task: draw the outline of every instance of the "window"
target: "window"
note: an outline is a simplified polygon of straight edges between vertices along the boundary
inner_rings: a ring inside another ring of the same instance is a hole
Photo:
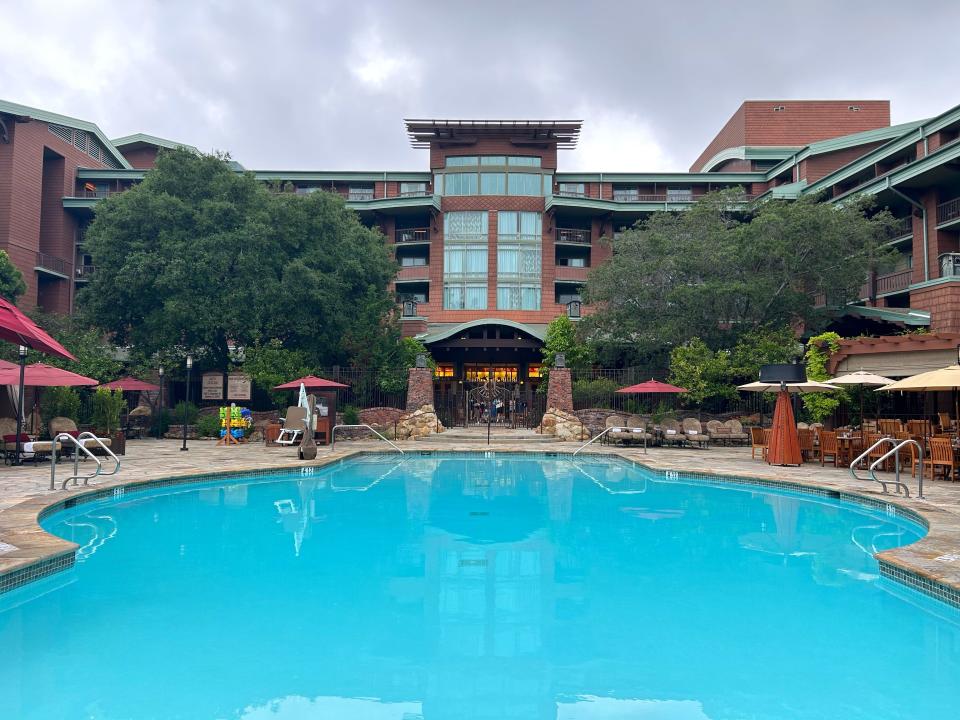
[[[637,188],[633,187],[619,188],[615,187],[613,190],[613,199],[616,201],[637,201],[639,196]]]
[[[476,195],[478,191],[478,175],[475,173],[447,173],[445,180],[445,194],[449,196],[466,195]]]
[[[434,378],[452,378],[455,376],[454,371],[454,366],[451,364],[438,364],[434,371]]]
[[[444,195],[444,174],[434,174],[434,190],[437,195]]]
[[[374,200],[374,187],[371,185],[350,185],[348,188],[348,200],[353,201],[359,201]]]
[[[528,366],[528,379],[538,379],[542,377],[542,365],[536,364],[532,364]]]
[[[505,156],[485,156],[480,158],[480,164],[490,166],[505,166],[507,163]]]
[[[578,267],[580,268],[587,267],[586,258],[582,257],[562,257],[558,259],[558,265],[568,267]]]
[[[444,309],[487,309],[487,303],[488,214],[482,211],[446,212],[444,218]]]
[[[498,213],[497,268],[497,308],[503,310],[539,310],[541,305],[542,229],[542,218],[539,212],[527,212],[504,211]]]
[[[541,158],[538,156],[510,156],[507,163],[511,166],[538,167],[541,167]]]
[[[506,175],[503,173],[480,173],[480,194],[485,195],[506,195]]]
[[[541,175],[529,173],[514,173],[508,173],[508,195],[531,196],[537,196],[542,195],[541,184]]]
[[[427,182],[401,182],[399,191],[401,196],[418,196],[427,194]]]
[[[478,158],[475,156],[455,156],[446,158],[446,167],[466,167],[478,165]]]
[[[406,256],[401,258],[399,263],[401,267],[408,267],[425,266],[428,264],[426,256]]]
[[[559,185],[559,194],[564,196],[583,197],[586,195],[585,190],[585,183],[563,183],[562,181]]]
[[[689,188],[667,188],[667,200],[670,202],[686,202],[692,200],[692,190]]]

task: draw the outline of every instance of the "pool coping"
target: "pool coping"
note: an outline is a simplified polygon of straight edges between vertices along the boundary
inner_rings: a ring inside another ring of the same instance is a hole
[[[582,453],[580,457],[616,457],[659,474],[665,480],[689,478],[699,481],[761,486],[851,502],[916,521],[927,529],[927,534],[915,543],[875,554],[882,576],[960,610],[960,515],[922,500],[889,495],[865,489],[855,491],[830,479],[776,479],[760,473],[688,469],[678,470],[666,461],[628,450],[599,448]],[[237,476],[246,478],[277,474],[308,475],[319,469],[364,455],[384,455],[383,451],[356,449],[337,452],[298,466],[283,465],[245,469],[241,467],[205,473],[186,471],[149,479],[108,480],[95,486],[81,486],[65,491],[33,497],[0,511],[0,545],[7,543],[16,549],[0,555],[0,595],[72,567],[78,545],[46,532],[40,524],[43,519],[56,512],[103,499],[124,497],[128,492],[144,492],[163,487],[204,483]],[[415,456],[535,455],[549,459],[574,456],[571,450],[517,449],[485,450],[474,448],[408,449],[405,454]]]

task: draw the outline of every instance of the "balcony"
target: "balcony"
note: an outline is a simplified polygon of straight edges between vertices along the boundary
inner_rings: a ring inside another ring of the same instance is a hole
[[[891,273],[876,276],[874,286],[871,290],[871,282],[869,281],[862,286],[859,293],[860,299],[864,300],[871,299],[878,296],[891,294],[908,290],[912,280],[912,269],[909,268]]]
[[[556,228],[556,242],[559,244],[591,245],[591,231],[583,229]]]
[[[430,243],[430,228],[405,228],[395,230],[395,241],[397,244]]]
[[[88,282],[91,276],[95,270],[95,266],[91,265],[76,265],[76,280],[79,282]]]
[[[420,265],[416,266],[411,266],[401,267],[396,277],[396,282],[424,282],[429,281],[429,265]]]
[[[66,260],[41,252],[36,252],[36,264],[33,270],[64,279],[70,279],[71,264]]]
[[[587,276],[589,269],[588,267],[556,266],[555,271],[555,280],[558,282],[571,282],[582,283],[586,282]]]
[[[911,236],[913,232],[913,220],[911,216],[903,218],[897,218],[893,231],[893,235],[894,239],[899,239]]]
[[[960,197],[957,197],[940,204],[937,207],[937,225],[956,222],[960,219]]]
[[[71,197],[87,199],[100,199],[104,198],[125,192],[125,190],[102,189],[94,190],[81,189],[79,190],[75,190]]]
[[[404,197],[428,197],[432,196],[433,192],[426,190],[418,190],[414,191],[398,192],[396,197],[406,198]]]

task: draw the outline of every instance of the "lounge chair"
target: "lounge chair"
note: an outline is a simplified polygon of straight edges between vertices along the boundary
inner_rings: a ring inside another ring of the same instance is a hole
[[[287,412],[286,417],[282,420],[283,426],[279,435],[276,440],[276,444],[290,446],[299,443],[302,439],[303,433],[306,426],[306,409],[298,406],[289,406]]]
[[[729,428],[730,434],[730,442],[733,443],[745,444],[750,440],[750,436],[745,431],[740,421],[736,419],[730,419],[723,423],[725,428]]]
[[[54,444],[50,441],[39,441],[32,438],[26,433],[21,430],[21,450],[20,454],[22,460],[35,460],[44,459],[52,453]],[[16,420],[12,418],[0,418],[0,450],[5,461],[14,461],[16,453]]]
[[[604,424],[606,429],[610,431],[604,436],[604,440],[608,442],[618,442],[622,440],[621,436],[622,432],[620,429],[626,427],[626,421],[624,416],[618,415],[611,415],[606,418]]]
[[[67,434],[77,438],[80,433],[76,424],[72,419],[60,416],[52,418],[48,424],[48,428],[51,438],[54,438],[61,434]],[[95,440],[91,438],[87,438],[82,441],[83,447],[92,452],[100,447],[100,443],[109,448],[111,445],[111,439],[107,437],[99,437]],[[61,443],[68,452],[74,447],[72,443]]]
[[[648,420],[642,416],[636,415],[631,415],[626,419],[626,423],[625,441],[631,443],[641,443],[645,446],[653,440],[653,436],[648,431]]]
[[[667,444],[682,445],[687,441],[683,429],[676,419],[669,418],[663,421],[661,425],[662,429],[662,441]]]
[[[691,444],[695,443],[701,448],[705,447],[709,444],[710,436],[704,433],[700,421],[695,418],[685,418],[682,423],[683,430],[686,437],[686,441]]]

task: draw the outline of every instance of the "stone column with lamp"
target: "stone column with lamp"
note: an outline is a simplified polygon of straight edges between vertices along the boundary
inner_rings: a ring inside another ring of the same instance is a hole
[[[419,354],[416,358],[415,367],[409,368],[406,413],[397,421],[396,439],[416,439],[444,431],[444,427],[440,422],[434,406],[434,384],[433,371],[427,364],[425,355]]]
[[[546,408],[541,424],[541,432],[545,435],[552,435],[562,441],[579,441],[589,439],[590,435],[583,423],[573,412],[572,382],[571,371],[565,364],[565,354],[556,353],[554,365],[549,371]]]

